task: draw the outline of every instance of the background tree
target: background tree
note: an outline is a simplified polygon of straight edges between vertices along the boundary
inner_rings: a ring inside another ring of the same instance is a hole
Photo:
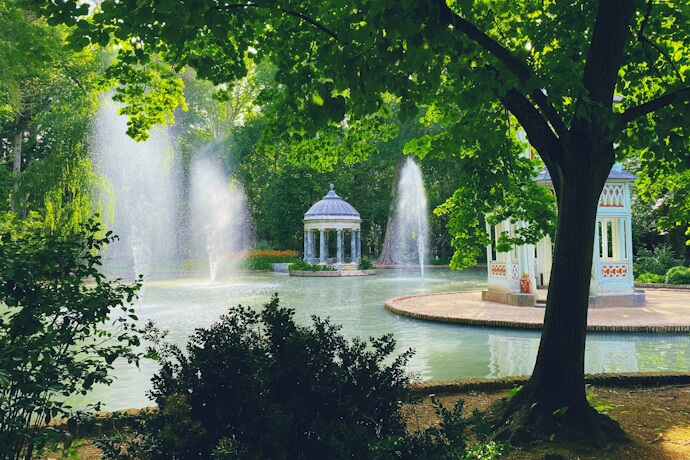
[[[98,181],[89,158],[88,141],[91,120],[96,110],[97,81],[103,69],[97,55],[88,49],[77,53],[64,45],[65,29],[46,26],[44,19],[36,17],[17,2],[4,2],[0,8],[0,20],[3,26],[5,45],[0,53],[0,64],[4,71],[0,79],[0,94],[5,96],[5,102],[0,110],[0,151],[3,160],[2,207],[7,206],[8,199],[13,211],[23,217],[35,212],[47,230],[67,233],[75,231],[85,221],[101,210],[91,197],[90,191]],[[7,172],[11,172],[12,186],[8,189]]]
[[[381,108],[385,90],[401,98],[401,121],[417,116],[418,106],[427,105],[447,129],[415,145],[416,154],[453,155],[487,159],[474,164],[500,168],[512,162],[494,160],[503,153],[511,131],[506,128],[505,109],[514,115],[551,173],[558,209],[553,265],[542,337],[533,376],[521,392],[507,403],[499,426],[515,442],[525,442],[544,432],[571,436],[584,435],[587,441],[598,441],[621,435],[615,425],[588,406],[584,390],[584,349],[596,211],[602,187],[617,156],[641,152],[642,165],[652,171],[674,171],[686,165],[690,90],[686,81],[690,65],[689,14],[686,3],[630,0],[482,2],[434,0],[423,1],[363,0],[352,2],[288,0],[279,4],[263,1],[240,4],[203,3],[192,9],[171,0],[140,2],[135,10],[122,2],[105,0],[91,20],[75,20],[89,8],[74,1],[56,3],[34,0],[51,21],[76,23],[75,44],[107,43],[112,35],[120,39],[135,37],[132,51],[124,56],[132,68],[157,52],[176,66],[190,65],[216,85],[246,76],[244,58],[251,54],[255,60],[270,60],[277,68],[276,87],[288,89],[274,99],[282,122],[294,127],[285,134],[309,138],[330,124],[376,112]],[[451,218],[477,202],[451,202],[445,207]],[[533,240],[541,232],[504,236],[512,243]],[[516,217],[528,217],[536,207],[518,206]],[[473,260],[457,251],[455,261],[459,267]],[[615,93],[624,95],[622,104],[612,107]],[[508,170],[498,169],[495,174],[507,177]],[[123,64],[120,75],[128,76]]]

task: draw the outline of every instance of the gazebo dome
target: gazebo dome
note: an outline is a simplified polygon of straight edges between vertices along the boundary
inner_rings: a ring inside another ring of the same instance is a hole
[[[324,198],[310,207],[311,208],[304,214],[304,220],[323,219],[327,219],[333,217],[343,217],[360,219],[360,215],[353,206],[344,200],[335,193],[333,184],[330,185],[330,190]]]

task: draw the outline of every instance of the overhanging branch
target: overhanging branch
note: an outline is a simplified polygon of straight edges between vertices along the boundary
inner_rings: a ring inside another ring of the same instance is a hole
[[[491,54],[507,67],[524,87],[534,76],[531,69],[523,62],[517,58],[508,50],[473,24],[450,9],[445,0],[437,0],[440,10],[440,20],[454,27]],[[565,139],[569,136],[569,132],[562,119],[541,89],[537,88],[528,93],[530,97],[541,110],[546,118],[560,138]]]
[[[618,124],[622,127],[626,124],[634,120],[679,101],[690,100],[690,87],[683,88],[668,92],[654,99],[628,109],[619,115]]]
[[[559,141],[549,125],[542,115],[526,97],[517,90],[509,90],[504,97],[500,97],[501,101],[506,108],[516,117],[527,134],[530,144],[538,151],[540,156],[549,170],[554,170],[553,165],[560,160]]]
[[[325,34],[339,42],[337,34],[333,31],[314,19],[302,13],[282,8],[278,8],[278,11],[286,15],[300,19],[306,22]],[[269,9],[276,7],[272,4],[263,5],[258,3],[239,3],[237,4],[229,4],[216,7],[217,10],[230,9],[263,8]]]

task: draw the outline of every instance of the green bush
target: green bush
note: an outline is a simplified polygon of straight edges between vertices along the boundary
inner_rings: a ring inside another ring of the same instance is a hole
[[[364,257],[363,257],[359,263],[358,265],[358,269],[361,270],[371,270],[376,268],[372,262],[368,259]]]
[[[302,260],[294,262],[289,265],[288,270],[293,271],[336,271],[337,269],[329,265],[322,265],[316,264],[314,265]]]
[[[690,267],[678,266],[669,269],[666,275],[665,281],[669,284],[690,284]]]
[[[272,263],[290,263],[299,261],[297,251],[291,250],[258,250],[249,251],[246,255],[243,267],[248,270],[272,270]]]
[[[102,248],[114,239],[108,234],[102,238],[94,237],[100,232],[96,224],[87,223],[81,233],[60,239],[29,232],[18,235],[3,234],[0,240],[0,368],[0,459],[30,458],[65,435],[67,447],[71,439],[61,428],[45,426],[53,419],[70,417],[74,411],[66,401],[70,396],[88,393],[95,384],[111,384],[113,363],[119,357],[136,362],[141,357],[132,349],[139,344],[138,331],[134,325],[136,317],[129,304],[135,297],[140,284],[122,285],[119,280],[107,281],[99,271]]]
[[[650,273],[658,275],[665,276],[668,270],[673,267],[681,264],[680,260],[676,258],[674,253],[669,245],[663,245],[655,247],[653,251],[643,248],[639,250],[635,262],[634,268],[638,276],[644,273]]]
[[[644,272],[646,273],[642,273],[636,277],[635,281],[641,283],[664,283],[666,278],[665,275],[659,275],[652,273]]]
[[[132,437],[100,441],[107,458],[189,459],[193,458],[222,459],[368,458],[371,447],[381,439],[405,436],[405,425],[400,413],[401,402],[408,398],[408,379],[404,368],[411,351],[390,360],[396,344],[390,334],[367,342],[358,339],[348,340],[339,334],[339,327],[314,317],[311,326],[298,326],[293,319],[294,311],[279,307],[278,297],[274,297],[260,312],[239,306],[208,328],[197,329],[188,342],[185,352],[176,346],[162,343],[159,337],[155,348],[162,358],[162,368],[154,378],[151,395],[160,409],[145,415]]]

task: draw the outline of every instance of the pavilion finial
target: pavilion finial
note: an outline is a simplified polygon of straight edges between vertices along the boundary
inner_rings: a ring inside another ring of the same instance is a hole
[[[330,190],[333,191],[334,191],[334,185],[332,182],[330,185]]]

